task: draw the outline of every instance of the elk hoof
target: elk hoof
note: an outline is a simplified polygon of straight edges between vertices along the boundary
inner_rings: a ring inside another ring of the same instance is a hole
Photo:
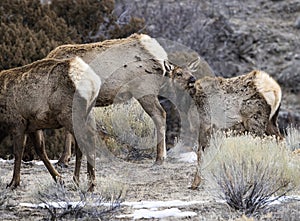
[[[58,161],[59,162],[55,163],[55,165],[60,167],[63,168],[68,168],[69,164],[68,166],[68,162]]]
[[[8,185],[7,183],[6,189],[10,188],[12,190],[16,189],[20,184],[21,183],[14,181],[16,180],[12,180]]]
[[[196,186],[192,185],[192,186],[187,189],[195,190],[198,190],[199,188],[199,186]]]
[[[73,181],[76,186],[79,187],[79,182],[80,184],[79,180],[79,177],[73,176]]]
[[[64,183],[63,179],[61,175],[57,175],[54,179],[56,183],[61,184],[59,185],[64,185]]]
[[[91,183],[88,189],[88,192],[94,192],[95,188],[96,184],[95,186],[95,183]]]
[[[188,189],[195,190],[199,189],[200,184],[204,182],[203,181],[204,179],[199,175],[195,175],[194,179],[190,188]]]
[[[161,165],[165,162],[164,161],[163,159],[156,159],[155,163],[153,164],[156,165]]]

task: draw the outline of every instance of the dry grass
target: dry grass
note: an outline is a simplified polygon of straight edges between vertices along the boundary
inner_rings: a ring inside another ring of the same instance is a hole
[[[253,137],[249,135],[227,137],[221,133],[216,133],[213,138],[204,158],[204,171],[214,189],[217,190],[218,195],[221,199],[225,200],[228,205],[236,210],[248,215],[254,214],[267,208],[270,203],[285,195],[296,187],[299,187],[299,180],[300,174],[299,161],[286,146],[284,142],[278,143],[274,138],[266,138],[262,139]]]
[[[140,105],[135,99],[132,99],[127,102],[123,104],[114,104],[110,106],[102,108],[96,108],[95,112],[96,118],[99,122],[106,130],[110,138],[106,142],[106,147],[114,153],[118,155],[123,154],[120,152],[130,152],[130,150],[141,151],[148,151],[153,152],[156,145],[156,143],[152,141],[156,140],[156,135],[155,128],[154,124],[152,120],[145,112]]]
[[[55,183],[51,183],[40,184],[39,190],[32,196],[40,203],[44,203],[44,207],[48,212],[49,220],[86,220],[86,216],[90,219],[96,220],[109,219],[115,210],[120,207],[120,203],[124,194],[124,187],[119,183],[115,183],[110,180],[104,180],[102,177],[101,186],[95,193],[88,192],[88,182],[84,182],[81,186],[77,186],[73,183],[65,184]]]
[[[3,209],[5,209],[7,204],[10,197],[10,193],[9,189],[6,188],[6,184],[7,185],[4,180],[3,180],[1,176],[0,179],[0,197],[1,195],[0,200],[0,210]],[[0,171],[1,172],[1,169]],[[0,173],[1,174],[3,173]]]
[[[299,151],[300,149],[300,131],[295,128],[290,126],[290,127],[287,128],[287,136],[285,138],[286,146],[292,151],[300,153]]]

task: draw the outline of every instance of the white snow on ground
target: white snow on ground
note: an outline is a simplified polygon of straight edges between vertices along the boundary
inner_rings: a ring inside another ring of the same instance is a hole
[[[39,161],[33,160],[35,161],[31,161],[36,165],[43,165],[45,164],[41,161]],[[59,161],[57,160],[50,160],[50,163],[53,164],[57,163]]]
[[[135,219],[148,218],[156,218],[175,217],[190,217],[198,215],[196,214],[198,213],[187,211],[183,212],[177,208],[172,208],[168,209],[158,210],[158,208],[152,208],[150,209],[138,209],[133,212],[133,214],[119,215],[115,217],[118,218],[131,218]],[[85,205],[81,202],[71,202],[69,203],[65,202],[51,202],[47,203],[47,205],[43,203],[38,204],[26,203],[20,203],[19,206],[33,208],[47,208],[48,206],[52,206],[55,208],[69,208],[70,206],[73,208],[83,206]],[[130,205],[134,205],[134,203],[136,203],[138,208],[140,208],[139,202],[132,202],[131,201]],[[156,202],[151,202],[151,206],[155,205]],[[107,206],[111,206],[111,204],[101,204]],[[157,204],[159,205],[162,203],[160,202]],[[168,203],[169,202],[166,202],[166,207]],[[149,207],[150,205],[150,201],[148,206]],[[190,202],[185,202],[188,203]],[[188,205],[190,204],[185,204]]]
[[[18,205],[22,207],[37,208],[42,208],[53,207],[58,209],[59,208],[69,208],[71,206],[72,208],[79,207],[83,207],[84,205],[84,203],[82,202],[50,202],[46,204],[44,203],[37,204],[29,203],[21,203]]]
[[[122,218],[143,219],[141,218],[148,219],[156,218],[177,217],[192,217],[197,215],[197,213],[190,211],[183,211],[175,207],[183,207],[195,204],[205,204],[209,202],[204,200],[202,201],[189,201],[174,200],[170,201],[152,201],[130,202],[125,202],[121,203],[121,206],[126,206],[131,207],[135,210],[130,214],[124,214],[116,216],[116,218]],[[70,206],[74,208],[77,207],[83,207],[85,203],[79,202],[50,202],[46,204],[44,203],[37,204],[27,203],[21,203],[18,205],[23,207],[38,208],[45,208],[48,206],[52,206],[56,208],[69,208]],[[274,205],[279,204],[286,202],[290,200],[300,200],[300,196],[286,196],[279,199],[274,198],[270,198],[270,205]],[[111,206],[111,203],[101,203],[102,206]],[[221,203],[225,203],[225,201],[218,200],[217,202]],[[99,204],[95,204],[94,206],[99,206]],[[167,208],[168,209],[162,209]]]
[[[150,209],[164,207],[178,207],[187,206],[195,204],[204,204],[210,202],[208,201],[185,201],[177,200],[173,200],[171,201],[149,201],[131,202],[125,202],[121,203],[121,205],[130,206],[137,209],[145,208]]]
[[[210,202],[208,201],[189,201],[174,200],[170,201],[151,201],[131,202],[127,202],[121,203],[121,205],[130,206],[136,209],[132,214],[128,214],[120,215],[116,216],[116,218],[131,218],[135,219],[148,218],[156,218],[177,217],[190,217],[195,216],[198,214],[197,213],[189,211],[182,211],[177,208],[169,208],[172,207],[181,207],[188,206],[194,204],[204,204]],[[159,211],[159,208],[165,208],[163,207],[167,207],[170,209],[160,209]]]
[[[300,196],[284,196],[278,199],[275,198],[277,197],[270,197],[269,199],[269,203],[270,201],[269,205],[277,205],[285,202],[294,200],[296,201],[300,201]]]
[[[133,214],[119,215],[115,217],[118,218],[131,218],[136,219],[149,218],[147,219],[153,218],[157,218],[176,217],[190,217],[198,215],[196,214],[198,213],[187,211],[185,211],[183,212],[177,208],[173,208],[169,209],[159,210],[154,209],[148,210],[150,209],[143,209],[135,210]]]
[[[0,159],[0,163],[6,163],[13,164],[14,162],[14,160],[5,160],[1,158]]]
[[[210,202],[208,201],[188,201],[175,200],[171,201],[150,201],[130,202],[124,202],[119,205],[124,206],[129,206],[136,209],[140,209],[144,208],[149,209],[155,209],[165,207],[180,207],[187,206],[195,204],[204,204]],[[85,205],[81,202],[48,202],[47,205],[44,203],[37,204],[27,203],[20,203],[19,205],[24,207],[37,208],[46,208],[47,206],[51,206],[55,208],[65,208],[69,206],[75,207],[78,206],[83,206]],[[101,205],[106,206],[111,206],[111,203],[101,203]],[[99,204],[95,204],[95,206],[99,206]]]
[[[194,152],[188,152],[184,153],[181,153],[178,158],[179,158],[178,161],[182,162],[193,163],[197,161],[197,154]]]
[[[135,219],[148,218],[155,218],[176,217],[189,217],[196,216],[197,213],[189,211],[182,211],[178,208],[168,208],[170,207],[181,207],[190,205],[195,204],[201,204],[208,203],[208,201],[191,201],[187,202],[187,201],[174,200],[172,201],[151,201],[131,202],[127,202],[121,203],[121,206],[128,206],[137,209],[131,214],[126,214],[117,216],[116,218],[131,218]],[[85,205],[81,202],[50,202],[46,204],[44,203],[37,204],[27,203],[20,203],[19,206],[33,208],[46,208],[50,206],[57,208],[69,208],[70,206],[73,208],[83,206]],[[106,206],[111,206],[111,203],[100,204]],[[159,208],[169,207],[166,209],[159,209]],[[98,207],[99,205],[94,204]]]
[[[13,158],[12,160],[5,160],[1,158],[0,159],[0,163],[6,163],[13,164],[14,162]],[[36,165],[43,165],[45,164],[41,161],[33,160],[34,161],[29,161]],[[58,160],[50,160],[50,163],[54,164],[58,162]]]

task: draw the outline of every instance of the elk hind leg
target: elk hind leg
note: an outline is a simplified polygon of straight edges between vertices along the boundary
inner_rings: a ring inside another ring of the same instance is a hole
[[[68,131],[66,131],[65,134],[65,143],[63,152],[58,161],[57,164],[58,165],[62,167],[68,167],[69,162],[71,155],[72,146],[74,146],[75,142],[73,135]]]
[[[166,142],[165,138],[166,122],[166,113],[165,111],[160,104],[158,99],[156,95],[147,95],[137,100],[138,101],[146,112],[152,119],[156,127],[157,131],[157,149],[156,164],[162,164],[163,162],[166,157]]]
[[[61,181],[61,176],[56,170],[50,162],[45,150],[45,144],[44,135],[42,130],[38,130],[36,131],[29,134],[29,135],[32,140],[32,141],[34,144],[35,150],[40,159],[41,159],[51,175],[53,179],[54,179],[56,183],[58,180]]]
[[[25,147],[26,141],[26,136],[24,132],[25,131],[18,131],[13,136],[14,159],[14,165],[13,176],[11,181],[7,186],[7,188],[10,187],[14,189],[15,188],[20,185],[20,177],[21,163]]]

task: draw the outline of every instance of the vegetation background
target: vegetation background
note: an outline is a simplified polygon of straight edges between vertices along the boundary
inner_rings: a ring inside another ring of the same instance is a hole
[[[152,0],[75,0],[25,0],[17,1],[1,0],[0,5],[0,70],[24,65],[43,58],[53,49],[61,44],[74,43],[86,43],[99,41],[107,39],[126,37],[135,32],[146,33],[158,39],[168,52],[171,59],[180,64],[189,61],[198,54],[205,60],[201,66],[209,65],[207,69],[195,75],[199,77],[213,74],[217,76],[230,77],[249,72],[256,68],[264,70],[276,79],[284,89],[284,95],[279,118],[279,125],[282,132],[292,123],[296,128],[300,123],[300,87],[300,76],[299,72],[300,60],[300,24],[300,4],[298,0],[280,1],[265,0],[247,1],[226,1],[170,0],[166,1]],[[164,108],[170,113],[167,122],[168,129],[167,138],[169,146],[174,146],[174,141],[179,138],[181,122],[174,107],[169,103],[164,103]],[[54,150],[49,153],[51,158],[57,157],[63,145],[61,141],[61,132],[50,132],[46,134],[53,139],[47,139],[47,147]],[[11,156],[11,143],[7,139],[0,144],[5,146],[0,154],[3,158]],[[26,151],[27,154],[24,159],[32,159],[34,153]],[[102,122],[106,128],[109,123]],[[110,118],[105,121],[110,122]],[[111,134],[113,138],[115,134]]]
[[[169,53],[171,59],[178,63],[187,62],[199,54],[207,63],[215,76],[230,77],[246,73],[256,68],[266,71],[280,83],[284,92],[279,121],[282,132],[288,128],[286,141],[283,147],[272,140],[258,141],[249,136],[227,139],[222,134],[213,139],[210,150],[206,154],[205,172],[212,175],[202,189],[196,193],[187,188],[194,172],[193,163],[179,162],[171,158],[169,163],[161,169],[151,167],[154,146],[153,141],[155,134],[152,122],[135,101],[98,110],[96,114],[102,119],[98,122],[99,130],[105,133],[104,142],[117,156],[130,161],[142,160],[142,164],[130,163],[108,159],[106,163],[97,164],[97,176],[101,178],[100,185],[105,184],[109,187],[105,191],[103,186],[98,186],[96,197],[90,196],[73,186],[67,180],[67,188],[49,186],[49,174],[42,167],[38,167],[32,163],[23,164],[22,171],[23,186],[14,192],[5,190],[6,177],[0,177],[1,198],[0,203],[0,217],[5,220],[28,219],[47,220],[47,211],[39,209],[29,209],[20,207],[18,202],[57,200],[65,200],[69,201],[81,199],[85,202],[108,199],[102,195],[108,194],[119,201],[119,190],[114,193],[109,193],[116,182],[118,189],[124,190],[123,183],[129,184],[125,200],[141,201],[146,199],[175,200],[207,200],[207,203],[188,207],[199,214],[194,220],[255,220],[241,215],[246,214],[262,220],[297,220],[299,216],[299,202],[269,207],[266,213],[256,216],[257,208],[263,208],[267,205],[266,200],[274,193],[282,195],[292,190],[299,195],[299,167],[299,147],[300,134],[298,130],[300,123],[300,0],[210,0],[206,1],[192,0],[74,0],[0,0],[0,70],[21,66],[45,57],[50,51],[61,44],[94,42],[114,38],[126,37],[135,32],[146,33],[158,39]],[[50,158],[58,157],[63,146],[63,131],[46,131],[46,141]],[[53,221],[64,214],[66,219],[74,219],[74,213],[88,216],[93,209],[96,218],[102,217],[102,209],[87,208],[74,210],[67,207],[61,211],[52,208],[48,209]],[[12,158],[12,146],[10,140],[6,139],[0,145],[0,158]],[[173,129],[171,138],[178,137],[180,123],[169,120]],[[212,199],[212,195],[220,195],[234,211]],[[0,169],[1,175],[12,171],[12,164],[3,164]],[[38,181],[45,187],[43,192],[38,192],[31,186]],[[71,177],[73,164],[61,172],[66,177]],[[27,151],[24,160],[34,158],[32,151]],[[209,187],[217,188],[218,192],[208,191]],[[199,77],[209,73],[199,71]],[[180,141],[177,146],[180,150]]]

